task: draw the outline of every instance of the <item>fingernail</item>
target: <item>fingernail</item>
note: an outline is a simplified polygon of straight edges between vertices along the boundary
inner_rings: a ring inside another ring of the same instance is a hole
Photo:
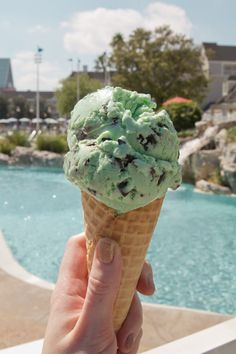
[[[114,249],[115,245],[113,241],[107,238],[103,238],[99,240],[97,247],[98,253],[98,257],[101,262],[106,264],[111,263],[114,257]]]
[[[127,338],[125,342],[125,346],[129,351],[132,347],[134,342],[134,335],[132,334],[130,334]]]
[[[153,276],[152,272],[150,272],[147,277],[147,285],[149,289],[153,289],[154,292],[155,290],[155,285],[153,280]]]

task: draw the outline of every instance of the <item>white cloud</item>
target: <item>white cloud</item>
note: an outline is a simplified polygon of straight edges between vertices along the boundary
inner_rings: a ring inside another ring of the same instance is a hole
[[[188,18],[184,9],[178,6],[167,4],[160,2],[153,2],[147,6],[143,13],[136,10],[128,9],[114,9],[98,8],[94,10],[81,12],[76,13],[69,21],[61,23],[62,28],[66,30],[64,37],[64,48],[70,52],[80,54],[98,54],[105,50],[107,50],[112,37],[115,33],[120,32],[126,36],[128,36],[136,27],[143,27],[149,29],[153,29],[167,23],[174,31],[190,35],[192,27],[191,21]]]
[[[28,32],[31,33],[39,33],[43,34],[48,32],[49,30],[50,29],[46,27],[39,24],[37,25],[36,25],[28,29]]]
[[[34,62],[34,52],[30,51],[21,51],[23,52],[18,52],[12,60],[13,71],[14,79],[14,84],[17,90],[36,90],[36,65]],[[57,63],[53,63],[43,60],[40,66],[40,88],[43,90],[54,90],[58,85],[59,79],[65,76]]]
[[[74,15],[70,22],[64,24],[69,30],[64,37],[64,44],[66,49],[71,52],[90,53],[102,52],[109,44],[111,40],[111,36],[115,33],[121,31],[125,34],[129,34],[132,29],[136,27],[138,23],[141,23],[142,17],[136,10],[126,10],[120,9],[114,10],[102,8],[97,8],[96,10],[81,12]]]
[[[144,20],[144,27],[151,29],[155,28],[155,27],[164,25],[169,24],[172,29],[178,33],[183,33],[189,36],[191,32],[193,26],[184,9],[180,7],[175,5],[171,5],[160,2],[155,2],[150,4],[149,4],[145,11]]]
[[[11,24],[10,21],[6,20],[1,20],[0,23],[0,29],[6,30],[11,28]]]

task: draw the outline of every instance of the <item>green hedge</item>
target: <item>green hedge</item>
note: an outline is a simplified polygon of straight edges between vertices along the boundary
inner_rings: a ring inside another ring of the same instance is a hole
[[[178,132],[178,137],[181,138],[187,138],[194,137],[196,131],[193,129],[189,129],[187,130],[183,130]]]
[[[1,138],[0,141],[0,153],[1,153],[5,154],[10,155],[12,151],[15,147],[15,145],[9,142],[10,141],[6,138]]]
[[[23,146],[28,147],[30,145],[28,140],[28,136],[25,132],[19,131],[15,131],[7,135],[7,138],[10,143],[16,146]]]
[[[14,150],[16,146],[30,146],[29,142],[28,141],[28,137],[26,133],[19,131],[15,131],[8,134],[8,135],[3,138],[0,139],[0,152],[6,154],[10,155],[12,151],[13,150]]]
[[[68,147],[65,135],[54,135],[46,134],[42,134],[37,137],[36,144],[38,150],[44,150],[53,152],[58,153],[64,153],[68,151]]]
[[[200,120],[201,120],[202,113],[201,110],[198,105],[194,102],[190,102],[188,103],[175,103],[162,107],[162,109],[165,109],[169,114],[172,120],[176,130],[179,132],[179,131],[186,130],[194,128],[196,122]]]

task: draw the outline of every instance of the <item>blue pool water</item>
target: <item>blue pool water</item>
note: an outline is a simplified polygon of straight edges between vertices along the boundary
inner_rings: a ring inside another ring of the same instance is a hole
[[[145,301],[190,307],[232,314],[236,314],[236,198],[195,193],[191,185],[183,185],[177,192],[168,192],[154,236],[147,257],[153,265],[156,283],[158,290],[155,295],[149,298],[143,297]],[[63,252],[68,237],[83,230],[83,226],[80,193],[78,189],[66,181],[62,172],[44,169],[16,168],[0,168],[0,228],[3,232],[16,258],[27,270],[40,277],[52,281],[56,280],[59,265]]]

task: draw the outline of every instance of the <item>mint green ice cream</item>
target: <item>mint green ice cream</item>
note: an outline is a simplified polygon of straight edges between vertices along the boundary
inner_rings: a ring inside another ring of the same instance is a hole
[[[155,112],[156,105],[151,99],[150,95],[130,91],[117,87],[106,87],[81,99],[74,107],[68,129],[68,143],[70,151],[65,155],[64,170],[68,179],[84,191],[92,195],[98,200],[120,213],[126,212],[143,206],[158,198],[162,198],[169,187],[176,189],[181,182],[181,171],[178,163],[179,145],[177,134],[173,125],[166,111]]]

